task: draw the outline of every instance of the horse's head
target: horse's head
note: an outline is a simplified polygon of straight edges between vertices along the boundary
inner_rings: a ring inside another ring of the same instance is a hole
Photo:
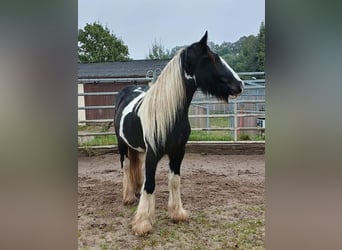
[[[236,73],[222,58],[212,51],[207,45],[207,31],[199,42],[194,43],[184,50],[183,64],[186,78],[194,78],[197,86],[203,91],[211,94],[228,102],[228,97],[237,97],[242,91],[244,86],[243,82]]]

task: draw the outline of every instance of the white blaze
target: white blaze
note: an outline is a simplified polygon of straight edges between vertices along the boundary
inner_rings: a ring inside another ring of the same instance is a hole
[[[244,84],[243,82],[238,75],[227,63],[221,56],[220,58],[221,62],[226,66],[228,70],[232,72],[233,76],[238,80],[242,82],[243,86]]]

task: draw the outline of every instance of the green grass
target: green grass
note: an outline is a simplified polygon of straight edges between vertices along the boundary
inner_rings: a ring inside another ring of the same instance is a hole
[[[168,222],[169,220],[166,216],[158,219],[154,232],[140,239],[139,245],[132,249],[159,248],[169,249],[169,247],[181,249],[195,249],[264,249],[264,235],[265,227],[263,214],[264,210],[262,207],[248,207],[240,206],[236,209],[242,210],[248,208],[260,214],[257,217],[251,216],[244,218],[239,218],[235,220],[229,219],[218,219],[212,218],[212,212],[208,211],[198,211],[193,213],[191,219],[188,223],[180,223],[176,224]],[[222,209],[214,212],[226,213]]]
[[[192,131],[189,140],[192,141],[232,141],[233,137],[228,134],[228,132],[224,131]],[[115,135],[105,135],[103,136],[94,136],[94,138],[82,143],[80,143],[80,146],[86,146],[84,147],[103,145],[116,145],[117,143],[117,139]]]
[[[106,145],[116,145],[117,143],[117,139],[115,135],[106,135],[102,136],[94,136],[94,138],[86,142],[80,144],[80,146],[85,146],[85,147],[89,146]]]
[[[189,138],[189,141],[233,141],[233,137],[226,131],[192,131]],[[109,145],[117,145],[117,139],[115,135],[106,135],[102,136],[94,136],[94,138],[87,141],[79,144],[79,146],[90,147],[90,146]],[[266,139],[262,136],[251,136],[247,134],[240,134],[240,135],[237,140],[244,141],[252,140],[255,141],[261,141]]]
[[[226,131],[192,131],[190,135],[189,141],[232,141],[233,139],[233,137]]]
[[[226,131],[192,131],[189,138],[189,141],[233,141],[233,137]],[[106,135],[102,136],[94,136],[94,138],[87,141],[79,144],[79,146],[90,147],[90,146],[109,145],[117,145],[117,139],[115,135]],[[258,141],[261,140],[265,140],[265,138],[261,136],[251,136],[247,134],[240,134],[238,140],[254,140]]]
[[[214,118],[210,118],[210,127],[214,128],[215,127],[221,128],[222,127],[227,127],[231,124],[228,123],[228,118],[226,117],[212,117]]]

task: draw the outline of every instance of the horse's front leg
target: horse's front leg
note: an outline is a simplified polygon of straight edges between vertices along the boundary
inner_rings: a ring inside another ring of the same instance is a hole
[[[153,152],[149,148],[146,153],[145,162],[145,181],[143,185],[141,190],[141,194],[137,210],[131,224],[133,232],[137,235],[144,235],[152,231],[152,226],[155,220],[155,196],[154,192],[155,188],[155,176],[157,164],[160,158],[161,157],[157,158]]]
[[[184,146],[183,148],[178,151],[179,152],[169,155],[170,163],[169,184],[168,182],[169,192],[168,209],[169,215],[172,220],[176,222],[181,221],[185,221],[189,219],[189,214],[183,207],[181,199],[180,184],[180,169],[181,163],[183,159],[185,151]]]

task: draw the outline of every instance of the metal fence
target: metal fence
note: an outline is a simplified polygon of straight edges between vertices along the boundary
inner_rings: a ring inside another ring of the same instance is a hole
[[[246,84],[242,95],[235,99],[230,99],[228,104],[213,97],[205,94],[199,91],[196,92],[190,106],[189,118],[193,131],[204,131],[207,133],[223,132],[231,136],[232,141],[249,140],[264,140],[265,124],[265,76],[264,72],[244,72],[239,74]],[[115,95],[119,92],[92,92],[84,93],[80,87],[86,84],[100,84],[120,82],[133,83],[152,81],[154,77],[148,77],[144,78],[132,78],[78,79],[79,90],[78,95],[79,100],[78,111],[79,115],[78,124],[81,125],[91,124],[95,127],[103,127],[98,132],[91,129],[79,130],[78,135],[80,147],[84,147],[84,142],[98,136],[116,135],[113,128],[113,118],[109,119],[97,119],[89,120],[85,119],[85,110],[98,109],[114,109],[115,105],[86,106],[84,100],[85,96],[104,96]],[[83,119],[79,113],[83,111]],[[112,145],[107,145],[103,147],[110,147]],[[92,146],[95,147],[101,147],[103,146]]]

